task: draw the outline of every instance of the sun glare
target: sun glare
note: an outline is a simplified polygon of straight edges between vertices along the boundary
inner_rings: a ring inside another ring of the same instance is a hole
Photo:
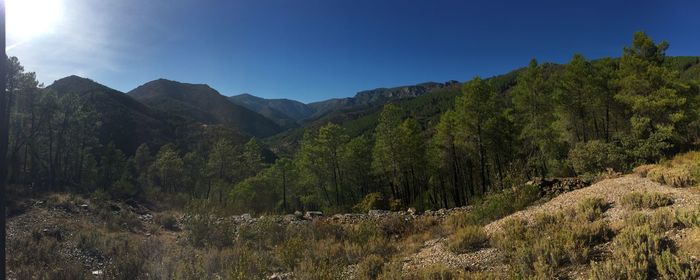
[[[22,40],[26,40],[39,35],[52,32],[55,26],[61,18],[63,13],[63,5],[62,0],[6,0],[6,5],[7,33],[8,37]]]

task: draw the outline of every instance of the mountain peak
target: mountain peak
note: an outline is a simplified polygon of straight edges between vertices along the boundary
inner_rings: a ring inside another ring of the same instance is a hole
[[[146,83],[127,93],[128,95],[145,104],[163,111],[183,116],[187,119],[206,124],[223,124],[249,135],[260,137],[272,135],[280,131],[280,127],[263,116],[244,107],[230,102],[216,90],[205,84],[193,84],[163,79],[158,79]]]

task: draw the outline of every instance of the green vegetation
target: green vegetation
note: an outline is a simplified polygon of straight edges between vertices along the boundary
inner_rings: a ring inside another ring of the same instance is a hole
[[[634,168],[635,172],[652,180],[663,184],[667,184],[674,187],[690,187],[700,184],[700,152],[689,152],[675,156],[673,159],[663,161],[659,164],[653,165],[644,165]]]
[[[486,245],[488,241],[488,239],[481,226],[468,225],[458,229],[456,233],[448,239],[448,246],[450,250],[456,253],[464,253],[476,250]]]
[[[623,206],[635,209],[639,209],[646,208],[653,209],[673,204],[673,199],[670,194],[654,193],[643,193],[633,192],[623,197],[621,203]]]
[[[527,276],[535,276],[540,279],[549,279],[557,275],[557,269],[569,264],[586,264],[592,255],[595,245],[606,242],[612,235],[612,231],[602,219],[602,211],[607,207],[602,200],[595,198],[590,198],[580,203],[576,209],[565,213],[539,213],[530,224],[523,220],[515,218],[507,220],[502,226],[503,230],[492,239],[492,245],[506,252],[511,263],[520,275]]]

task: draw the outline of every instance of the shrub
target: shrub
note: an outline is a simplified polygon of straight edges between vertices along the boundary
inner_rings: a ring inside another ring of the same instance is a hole
[[[283,266],[292,271],[300,259],[307,253],[307,240],[299,236],[292,236],[275,248],[275,252],[278,259]]]
[[[608,168],[611,168],[615,170],[622,170],[625,157],[620,148],[612,144],[597,140],[594,140],[583,143],[578,143],[574,148],[569,151],[569,160],[578,174],[596,174],[604,171]]]
[[[673,228],[676,223],[676,218],[672,212],[664,209],[665,210],[658,210],[652,213],[651,215],[639,212],[629,215],[625,220],[626,226],[638,226],[636,227],[647,225],[655,232],[664,232]]]
[[[700,208],[697,210],[692,210],[680,209],[675,212],[675,222],[679,224],[680,226],[685,227],[700,227]]]
[[[495,234],[491,240],[493,245],[503,251],[519,274],[527,277],[534,276],[541,279],[555,278],[557,269],[568,263],[587,264],[594,246],[606,242],[613,233],[601,218],[606,204],[602,199],[592,198],[583,201],[573,210],[566,212],[537,214],[529,225],[522,219],[511,219],[504,222],[501,231]]]
[[[627,208],[636,209],[648,208],[653,209],[660,207],[667,206],[673,204],[673,200],[671,194],[665,194],[656,192],[650,193],[646,193],[632,192],[622,197],[621,204]]]
[[[460,279],[464,278],[464,274],[462,271],[453,269],[441,264],[436,264],[431,266],[424,268],[418,271],[417,276],[418,279],[431,280],[445,280]]]
[[[452,215],[446,219],[445,224],[449,229],[456,230],[467,225],[483,225],[506,216],[515,212],[523,209],[535,202],[539,199],[537,186],[526,185],[516,190],[506,190],[488,195],[483,199],[474,203],[472,209],[468,213],[464,213]]]
[[[294,271],[295,278],[300,279],[318,280],[333,279],[342,279],[341,275],[342,269],[337,266],[332,264],[329,260],[325,259],[321,259],[315,260],[311,258],[307,257],[301,261]]]
[[[648,178],[659,183],[669,185],[673,187],[690,187],[700,184],[700,152],[690,152],[675,156],[673,159],[665,161],[659,164],[651,165],[645,165],[635,168],[635,173]]]
[[[164,213],[162,214],[158,214],[154,217],[154,221],[161,226],[166,229],[171,231],[175,231],[179,230],[178,222],[174,215],[168,213]]]
[[[380,256],[374,255],[369,255],[358,264],[356,274],[356,279],[365,279],[372,280],[377,279],[382,272],[384,261]]]
[[[398,235],[400,236],[412,232],[413,228],[413,222],[402,217],[398,215],[391,215],[381,220],[380,227],[383,232],[386,236]]]
[[[603,212],[605,212],[609,208],[609,204],[604,199],[597,197],[590,197],[586,198],[579,203],[577,207],[577,214],[585,217],[589,221],[593,221],[598,219],[602,217]]]
[[[486,245],[488,241],[488,238],[481,226],[468,225],[460,229],[453,235],[448,239],[448,248],[452,251],[459,254],[468,252],[476,250]]]
[[[650,227],[646,226],[632,227],[626,227],[613,239],[613,253],[610,259],[602,263],[592,265],[592,279],[648,279],[656,272],[655,258],[667,249],[667,243],[661,234],[653,231]]]
[[[407,278],[403,275],[403,263],[401,262],[396,261],[394,262],[390,262],[383,265],[381,273],[377,279],[382,280],[402,280]]]
[[[387,209],[389,205],[387,201],[384,197],[381,192],[374,192],[366,195],[360,202],[353,206],[353,210],[364,213],[368,212],[369,210],[378,209]]]

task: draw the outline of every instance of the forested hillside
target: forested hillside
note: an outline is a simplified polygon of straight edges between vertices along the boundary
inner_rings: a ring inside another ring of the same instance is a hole
[[[153,81],[134,90],[127,95],[80,77],[67,77],[44,89],[13,58],[12,94],[16,110],[12,115],[11,152],[11,183],[82,192],[101,191],[119,199],[130,198],[172,200],[180,205],[201,204],[212,210],[227,212],[288,212],[296,210],[322,210],[328,212],[360,211],[371,208],[400,209],[410,207],[425,209],[468,205],[487,193],[519,185],[535,177],[590,176],[609,169],[624,171],[639,164],[653,162],[696,147],[700,138],[699,57],[666,57],[667,42],[655,42],[643,33],[637,33],[619,58],[588,59],[577,54],[565,65],[539,63],[533,59],[528,66],[500,76],[484,79],[476,77],[466,82],[433,83],[362,92],[320,116],[298,123],[301,127],[264,139],[249,136],[268,136],[281,131],[279,125],[257,113],[234,104],[206,85],[185,84],[166,80]],[[312,112],[284,111],[294,121]],[[318,112],[339,101],[330,100],[326,105],[310,104]],[[255,99],[260,108],[281,105]],[[299,106],[295,101],[283,106]]]
[[[149,106],[187,119],[205,124],[222,124],[230,127],[243,134],[259,137],[263,137],[273,135],[281,131],[280,127],[272,121],[246,108],[230,102],[218,92],[207,85],[182,83],[163,79],[159,79],[142,85],[126,94]]]

